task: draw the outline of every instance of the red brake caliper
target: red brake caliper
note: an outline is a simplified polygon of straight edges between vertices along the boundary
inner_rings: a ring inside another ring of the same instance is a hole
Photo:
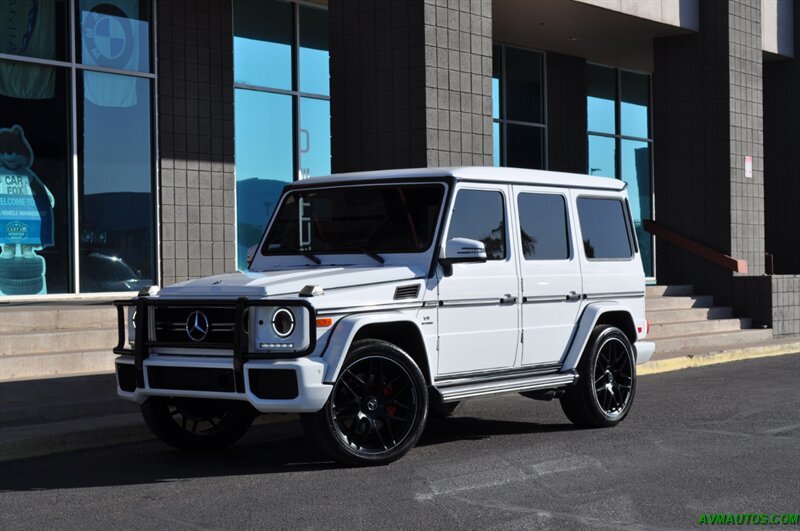
[[[386,413],[390,416],[394,416],[396,413],[396,405],[386,405],[385,408]],[[393,390],[391,386],[388,385],[384,387],[383,392],[384,396],[388,397],[393,394]]]

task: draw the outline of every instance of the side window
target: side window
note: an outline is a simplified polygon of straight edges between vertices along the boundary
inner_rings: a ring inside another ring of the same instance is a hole
[[[559,260],[568,259],[570,253],[566,207],[564,196],[554,194],[522,193],[518,197],[518,203],[523,255],[526,260]]]
[[[625,217],[624,203],[616,199],[586,198],[579,198],[577,202],[583,243],[587,259],[612,259],[629,258],[633,255],[629,233]]]
[[[503,260],[506,255],[506,233],[503,195],[499,192],[462,189],[458,192],[448,234],[449,239],[460,237],[481,241],[485,244],[488,260]]]

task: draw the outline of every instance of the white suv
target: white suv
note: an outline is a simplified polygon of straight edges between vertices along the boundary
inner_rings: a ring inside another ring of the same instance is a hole
[[[463,399],[516,392],[535,399],[559,398],[569,420],[582,427],[615,426],[629,413],[635,394],[635,365],[649,360],[655,345],[643,340],[647,332],[644,277],[624,183],[612,179],[520,169],[471,167],[467,168],[398,170],[347,174],[305,180],[288,185],[247,270],[143,291],[136,300],[118,301],[120,335],[116,363],[119,394],[140,404],[147,424],[163,441],[179,448],[215,448],[232,443],[247,430],[257,413],[300,413],[307,434],[335,460],[356,465],[388,463],[402,456],[417,442],[429,415],[449,415]]]

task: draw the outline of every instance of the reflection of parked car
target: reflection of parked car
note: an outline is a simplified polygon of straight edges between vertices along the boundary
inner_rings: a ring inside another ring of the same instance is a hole
[[[94,251],[83,251],[81,263],[81,292],[113,292],[138,291],[150,283],[150,281],[142,278],[130,265],[121,258],[107,255]]]
[[[179,448],[208,449],[232,443],[247,431],[256,412],[300,413],[307,435],[335,459],[348,464],[384,464],[403,456],[419,439],[429,414],[448,416],[462,399],[516,392],[541,401],[559,398],[566,417],[581,427],[611,427],[625,419],[634,400],[637,365],[648,360],[656,347],[646,337],[644,276],[624,183],[612,179],[506,168],[456,168],[382,171],[308,179],[287,186],[248,271],[186,281],[160,290],[153,288],[134,301],[117,301],[118,307],[130,306],[122,343],[115,348],[119,395],[140,404],[147,424],[164,441]]]

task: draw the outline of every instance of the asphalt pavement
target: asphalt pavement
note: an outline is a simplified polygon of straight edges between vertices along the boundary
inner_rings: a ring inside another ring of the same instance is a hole
[[[515,395],[466,402],[451,419],[431,421],[419,445],[400,461],[382,468],[346,469],[324,460],[304,439],[296,422],[257,426],[239,444],[219,453],[180,453],[152,441],[0,463],[0,529],[6,529],[386,529],[521,529],[526,528],[595,529],[686,528],[696,526],[702,513],[800,513],[800,354],[689,369],[639,378],[632,414],[614,429],[576,430],[565,419],[557,402],[537,402]]]

